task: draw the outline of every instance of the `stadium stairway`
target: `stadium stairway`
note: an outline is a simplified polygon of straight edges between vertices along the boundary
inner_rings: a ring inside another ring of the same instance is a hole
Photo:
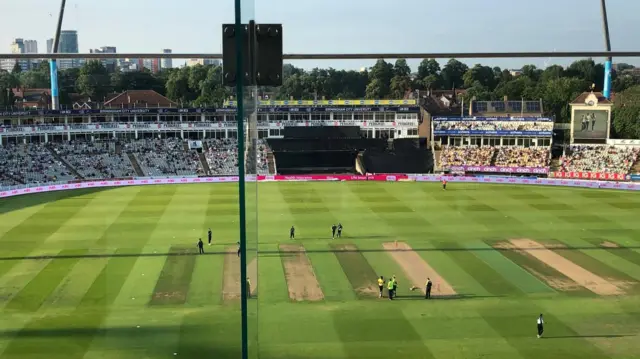
[[[441,170],[441,160],[442,150],[434,150],[434,170],[439,171]]]
[[[640,156],[639,156],[635,163],[632,165],[630,173],[635,174],[640,173]]]
[[[142,177],[146,176],[145,175],[140,166],[134,154],[129,152],[127,155],[137,175],[137,176]]]
[[[269,174],[273,175],[277,174],[276,172],[275,157],[273,154],[273,153],[269,148],[269,150],[267,153],[267,158],[268,168]]]
[[[115,152],[118,156],[119,155],[122,153],[122,144],[120,142],[116,142],[115,147]]]
[[[207,160],[203,152],[198,152],[198,156],[202,167],[206,175],[211,175],[211,171]]]
[[[77,178],[80,179],[84,179],[84,177],[80,175],[80,173],[74,168],[57,153],[52,146],[46,146],[47,150],[51,153],[53,157],[65,166],[65,168]]]

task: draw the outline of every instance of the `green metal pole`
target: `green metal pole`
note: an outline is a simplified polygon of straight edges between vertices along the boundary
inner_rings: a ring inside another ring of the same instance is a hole
[[[244,154],[245,150],[244,127],[244,80],[245,76],[243,68],[243,57],[244,27],[242,23],[241,12],[241,6],[242,0],[235,0],[235,27],[237,59],[236,67],[237,113],[238,162],[238,171],[239,179],[238,183],[239,199],[239,206],[240,260],[241,269],[240,273],[241,303],[241,359],[248,359],[248,310],[246,277],[247,279],[246,256],[247,252],[246,227],[245,181],[245,171]]]

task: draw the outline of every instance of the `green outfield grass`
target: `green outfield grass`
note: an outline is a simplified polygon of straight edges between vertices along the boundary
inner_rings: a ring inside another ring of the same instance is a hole
[[[452,183],[447,191],[431,183],[344,182],[340,183],[262,183],[257,187],[259,214],[249,213],[251,248],[261,251],[249,256],[249,275],[257,295],[250,299],[251,355],[269,359],[334,358],[440,358],[555,359],[638,358],[640,343],[640,194],[619,191]],[[240,345],[239,261],[234,252],[239,232],[236,184],[199,184],[56,192],[0,200],[0,358],[86,359],[239,358]],[[397,300],[378,299],[376,279],[395,275],[400,283]],[[420,290],[409,291],[411,284],[426,281],[426,275],[436,278],[433,301],[425,301]],[[195,242],[213,229],[213,244],[198,256]],[[546,316],[545,338],[536,339],[535,321],[540,312]],[[382,247],[400,244],[419,256],[403,256],[401,251],[389,252]],[[331,240],[331,224],[344,224],[343,238]],[[296,226],[296,246],[290,246],[289,227]],[[546,246],[536,249],[521,247],[528,240]],[[596,289],[582,280],[601,283]],[[562,268],[556,258],[568,260]]]

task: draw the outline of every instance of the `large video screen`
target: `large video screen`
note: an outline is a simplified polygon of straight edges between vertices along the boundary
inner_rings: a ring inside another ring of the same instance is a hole
[[[574,110],[573,127],[573,139],[605,139],[607,138],[609,115],[608,110]]]

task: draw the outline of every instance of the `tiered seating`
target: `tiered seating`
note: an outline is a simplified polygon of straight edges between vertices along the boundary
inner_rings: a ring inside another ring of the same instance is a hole
[[[168,139],[145,139],[135,140],[125,144],[125,151],[134,153],[142,171],[148,176],[168,176],[177,175],[184,176],[201,174],[202,170],[199,165],[199,159],[196,151],[184,151],[184,143],[181,139],[173,138]]]
[[[441,122],[437,122],[435,126],[435,130],[453,130],[468,131],[472,130],[485,131],[553,131],[553,122],[547,122],[515,121],[443,121]]]
[[[549,166],[550,156],[549,148],[545,147],[498,147],[497,150],[495,162],[495,166],[508,167],[530,167],[541,168]]]
[[[44,144],[32,143],[27,145],[23,144],[16,145],[10,144],[6,146],[0,147],[0,162],[3,168],[3,172],[8,174],[26,183],[43,183],[59,181],[67,181],[76,179],[74,175],[70,173],[64,165],[54,158],[50,151],[46,148]]]
[[[441,167],[446,168],[452,166],[490,166],[495,150],[493,147],[484,147],[470,146],[456,147],[448,146],[443,149],[441,156]]]
[[[110,141],[104,142],[72,141],[52,145],[57,153],[82,176],[87,179],[95,179],[122,178],[135,176],[135,172],[129,159],[125,154],[116,154],[115,147],[115,142]]]
[[[569,150],[569,154],[561,160],[562,172],[586,172],[599,173],[622,174],[627,174],[633,165],[637,160],[640,152],[639,148],[616,147],[608,146],[571,146]]]
[[[204,141],[207,149],[205,153],[205,157],[209,166],[212,175],[238,175],[237,150],[237,140],[233,139],[208,139]]]

